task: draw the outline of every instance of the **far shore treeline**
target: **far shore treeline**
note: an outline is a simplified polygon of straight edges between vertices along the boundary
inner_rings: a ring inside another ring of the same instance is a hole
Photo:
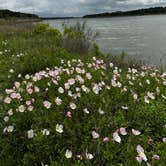
[[[34,18],[32,19],[36,18],[35,19],[40,17],[34,14],[24,13],[11,11],[6,9],[7,10],[0,10],[0,19],[4,19],[17,18]]]
[[[134,16],[149,15],[166,14],[166,7],[154,7],[152,8],[142,9],[127,11],[120,11],[109,13],[102,13],[96,14],[86,15],[82,17],[84,18],[91,18],[106,17],[111,17],[126,16]]]
[[[61,17],[39,17],[38,15],[34,14],[24,13],[11,11],[6,9],[1,9],[0,12],[0,19],[21,18],[20,19],[30,18],[35,19],[43,19],[41,20],[48,19],[65,19],[82,18],[96,18],[109,17],[113,17],[130,16],[136,16],[147,15],[151,15],[166,14],[166,7],[154,7],[152,8],[140,9],[136,10],[126,11],[118,11],[110,13],[109,12],[105,13],[94,14],[86,15],[82,17],[65,17],[67,16]]]

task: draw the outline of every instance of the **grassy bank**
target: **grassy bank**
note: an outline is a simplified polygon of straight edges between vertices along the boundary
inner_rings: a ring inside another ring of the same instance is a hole
[[[107,56],[101,53],[98,47],[92,43],[93,35],[90,31],[87,32],[84,25],[78,25],[74,27],[64,27],[64,32],[60,33],[57,29],[52,29],[48,25],[40,24],[36,25],[32,24],[16,26],[8,25],[8,31],[2,25],[0,28],[0,113],[0,163],[4,166],[13,166],[17,165],[24,166],[44,166],[48,165],[55,166],[66,166],[70,165],[81,166],[135,166],[140,165],[164,166],[166,161],[166,94],[166,73],[151,67],[139,65],[130,61],[125,61],[123,53],[120,57]]]

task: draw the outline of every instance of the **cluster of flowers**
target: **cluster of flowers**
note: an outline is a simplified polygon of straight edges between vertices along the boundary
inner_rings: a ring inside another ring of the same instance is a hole
[[[27,74],[23,79],[22,75],[18,76],[24,80],[21,82],[15,82],[13,88],[9,89],[6,89],[6,95],[4,98],[4,102],[7,106],[5,107],[8,108],[7,113],[4,118],[5,123],[9,123],[11,118],[13,117],[15,113],[21,113],[28,112],[37,111],[36,102],[41,95],[37,95],[41,93],[45,94],[49,94],[48,92],[53,89],[55,89],[54,96],[48,96],[43,98],[42,105],[43,109],[48,110],[65,104],[69,111],[65,112],[65,117],[72,118],[74,112],[78,107],[77,100],[81,98],[83,95],[87,95],[92,92],[94,95],[99,96],[101,92],[105,90],[111,92],[115,88],[120,89],[121,93],[125,93],[131,96],[134,103],[150,104],[154,99],[159,98],[162,100],[166,100],[166,93],[165,89],[166,83],[166,73],[160,73],[158,70],[149,68],[144,66],[140,71],[134,68],[129,68],[125,76],[121,69],[117,67],[112,63],[109,64],[109,66],[102,60],[96,59],[94,56],[92,62],[84,63],[79,59],[78,60],[74,59],[70,61],[65,62],[64,60],[61,60],[61,64],[58,68],[57,66],[52,69],[47,68],[32,75]],[[112,134],[112,138],[106,137],[103,138],[103,142],[108,142],[112,140],[118,143],[121,143],[121,139],[120,135],[126,136],[128,133],[125,127],[121,127]],[[143,161],[147,162],[148,165],[150,165],[146,156],[144,150],[141,145],[138,145],[136,149],[138,155],[136,158],[139,163]],[[4,127],[3,133],[7,134],[12,132],[17,129],[17,126],[11,124]],[[27,132],[27,139],[34,139],[32,138],[38,135],[35,129],[30,128]],[[63,124],[57,123],[56,126],[56,132],[60,134],[65,132]],[[92,139],[97,139],[101,136],[97,131],[93,130],[91,133]],[[44,128],[44,129],[40,131],[43,135],[48,136],[52,133],[49,129]],[[129,132],[136,136],[140,135],[142,133],[139,130],[133,129]],[[67,149],[65,153],[66,158],[71,158],[73,154],[71,150]],[[156,87],[150,91],[150,88],[145,89],[144,87],[148,87],[152,81],[155,82]],[[85,157],[90,160],[94,158],[93,154],[87,151]],[[120,105],[120,109],[124,110],[128,110],[131,108],[127,104],[123,105]],[[91,114],[91,110],[87,108],[83,108],[83,112],[86,114]],[[104,115],[105,111],[100,108],[99,107],[98,112],[100,115]],[[153,157],[153,159],[157,160],[161,159],[156,153]],[[77,155],[76,158],[83,159],[82,155]],[[14,102],[17,108],[14,110],[12,106]],[[97,72],[98,75],[97,78],[94,74],[94,72]],[[10,73],[12,73],[15,71],[11,68]],[[166,143],[166,138],[163,138],[163,142]],[[140,87],[144,90],[140,93]],[[64,103],[64,101],[68,101],[68,103]],[[65,97],[69,100],[64,100]]]

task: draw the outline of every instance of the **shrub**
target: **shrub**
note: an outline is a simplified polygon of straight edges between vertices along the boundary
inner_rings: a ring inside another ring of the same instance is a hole
[[[39,35],[39,36],[43,35],[49,39],[50,38],[56,40],[54,41],[58,41],[61,40],[62,36],[62,35],[58,29],[52,28],[48,25],[50,24],[45,24],[39,23],[38,25],[37,23],[33,30],[33,32],[35,35]]]
[[[93,42],[97,34],[94,34],[91,30],[86,27],[86,23],[85,22],[82,24],[78,22],[76,25],[70,26],[66,26],[68,25],[64,24],[64,28],[63,39],[64,47],[68,49],[70,51],[74,53],[78,53],[86,56],[91,48],[92,48],[93,44]]]

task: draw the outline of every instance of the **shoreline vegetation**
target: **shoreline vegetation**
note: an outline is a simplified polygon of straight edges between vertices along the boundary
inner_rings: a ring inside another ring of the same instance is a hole
[[[141,9],[136,10],[126,11],[120,11],[109,13],[108,12],[106,13],[92,14],[83,16],[83,18],[96,18],[111,17],[118,17],[133,16],[137,16],[152,15],[160,15],[164,14],[165,16],[166,12],[166,7],[155,7],[151,8]]]
[[[159,69],[146,65],[134,60],[126,59],[124,52],[119,56],[107,55],[103,54],[94,42],[95,34],[90,30],[86,28],[86,24],[82,24],[78,23],[73,26],[63,25],[63,32],[51,27],[47,24],[29,22],[24,24],[7,24],[4,30],[4,25],[0,25],[0,162],[2,166],[17,166],[15,165],[27,166],[31,165],[36,166],[108,166],[165,166],[166,156],[166,110],[165,106],[166,100],[166,73]]]
[[[33,21],[45,20],[62,19],[74,19],[83,18],[81,19],[88,18],[102,18],[107,17],[105,18],[114,17],[119,17],[134,16],[138,16],[155,15],[165,15],[166,13],[166,7],[154,7],[150,8],[140,9],[135,10],[125,11],[118,11],[109,13],[109,12],[93,14],[85,15],[81,17],[68,16],[62,17],[39,17],[38,15],[25,13],[18,12],[14,12],[9,10],[0,10],[0,20],[4,20],[2,19],[9,20],[23,20],[30,21],[35,20]]]

